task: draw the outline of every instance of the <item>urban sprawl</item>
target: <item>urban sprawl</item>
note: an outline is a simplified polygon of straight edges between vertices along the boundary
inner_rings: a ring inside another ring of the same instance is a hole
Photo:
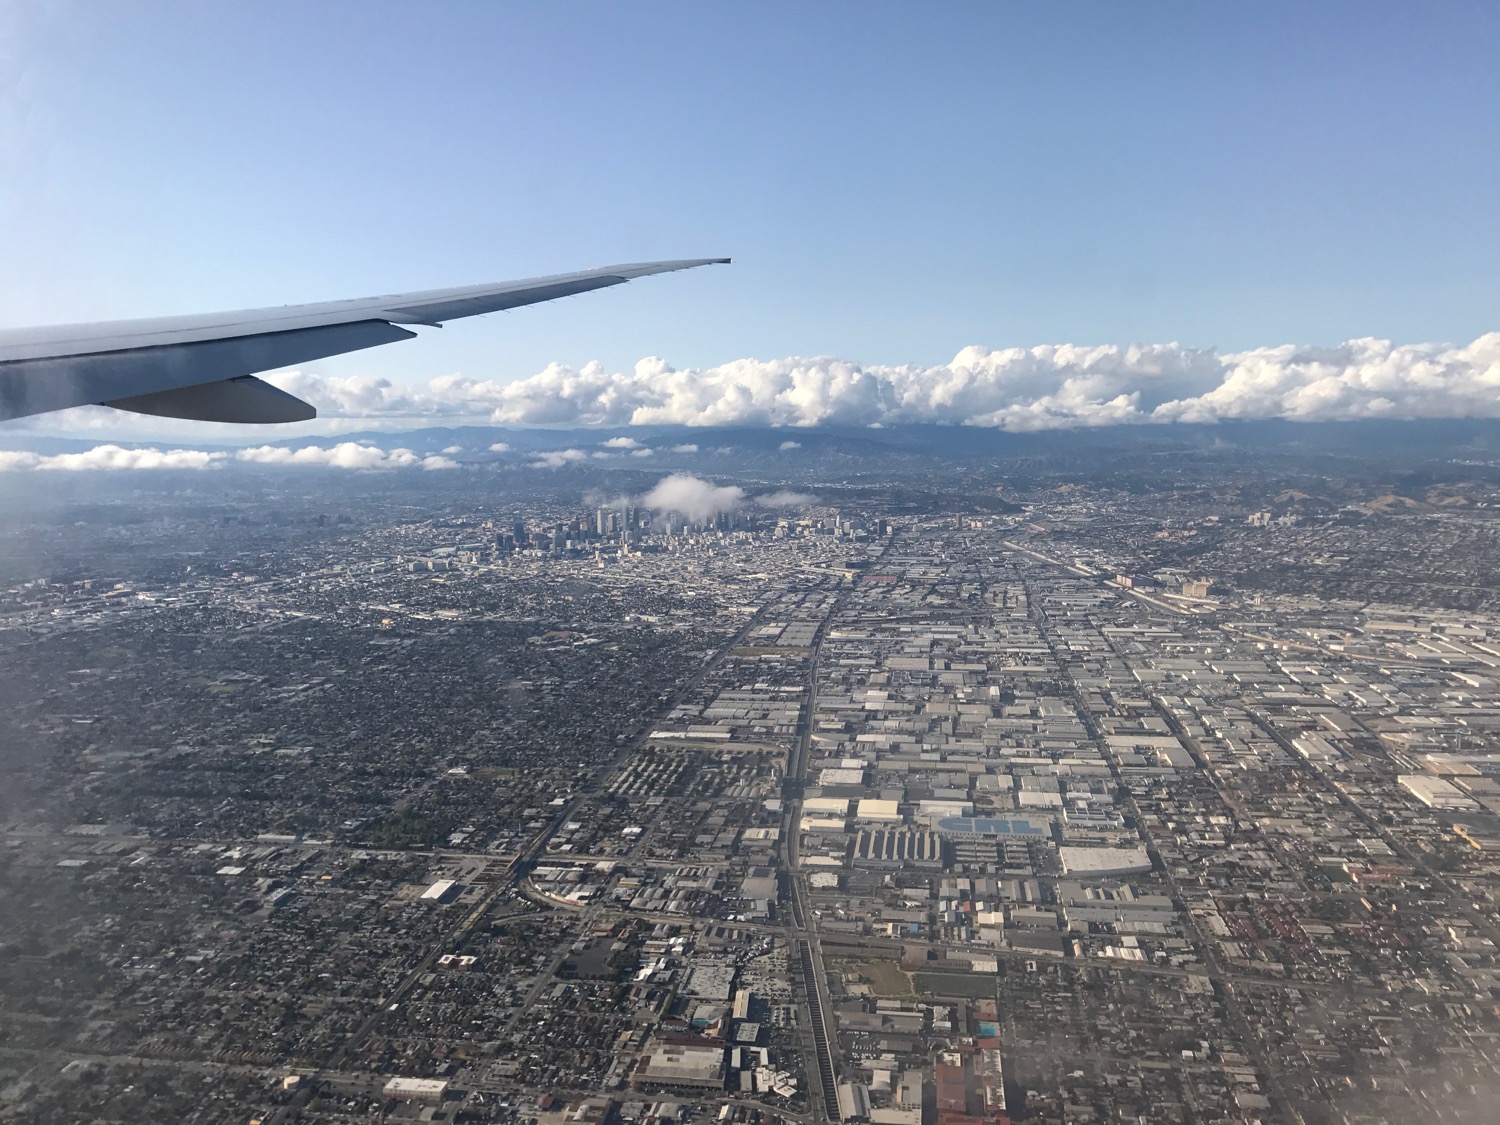
[[[440,517],[269,502],[184,517],[180,499],[141,501],[139,519],[36,531],[45,560],[86,534],[98,559],[77,574],[49,561],[0,595],[8,789],[0,880],[0,1118],[19,1121],[452,1121],[598,1125],[706,1122],[1004,1125],[1008,1122],[1489,1120],[1500,1041],[1500,616],[1400,595],[1440,569],[1427,563],[1377,594],[1312,588],[1370,540],[1416,557],[1480,509],[1306,514],[1288,499],[1166,519],[1149,501],[1065,488],[1016,497],[1000,511],[911,511],[793,496],[792,506],[653,513],[634,502],[453,501]],[[1326,554],[1298,583],[1251,582],[1222,561],[1291,558]],[[1184,566],[1150,552],[1201,534],[1224,545]]]

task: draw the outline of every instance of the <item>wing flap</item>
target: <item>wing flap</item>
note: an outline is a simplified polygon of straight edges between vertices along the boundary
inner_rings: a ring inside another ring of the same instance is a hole
[[[136,413],[187,420],[252,424],[269,424],[311,420],[316,417],[316,409],[309,404],[253,376],[241,376],[229,380],[183,387],[179,389],[105,401],[101,405]]]

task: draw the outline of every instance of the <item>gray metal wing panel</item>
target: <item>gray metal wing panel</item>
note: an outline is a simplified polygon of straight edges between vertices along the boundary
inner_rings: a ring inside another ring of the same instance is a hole
[[[191,316],[0,331],[0,420],[93,403],[176,417],[295,415],[312,407],[279,401],[250,386],[222,389],[219,394],[181,395],[180,388],[212,383],[399,340],[415,335],[397,324],[428,324],[508,309],[621,284],[638,277],[730,261],[726,259],[690,259],[620,265],[549,277],[332,302]]]
[[[627,279],[615,277],[579,278],[578,279],[535,287],[520,292],[500,291],[470,296],[434,298],[405,307],[387,306],[384,311],[417,323],[439,323],[443,321],[493,312],[580,294],[624,283]]]
[[[616,266],[534,279],[424,291],[349,300],[198,315],[7,330],[0,330],[0,364],[20,360],[127,350],[373,320],[428,324],[536,303],[619,284],[641,276],[725,262],[729,259],[702,259]]]

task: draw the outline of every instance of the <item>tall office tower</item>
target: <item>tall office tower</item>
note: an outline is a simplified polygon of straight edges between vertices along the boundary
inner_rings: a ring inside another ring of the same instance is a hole
[[[596,512],[596,534],[601,538],[605,536],[608,532],[611,515],[605,508],[599,507]]]
[[[514,518],[512,528],[512,533],[515,544],[518,548],[526,546],[528,541],[524,520],[521,514],[517,513]]]

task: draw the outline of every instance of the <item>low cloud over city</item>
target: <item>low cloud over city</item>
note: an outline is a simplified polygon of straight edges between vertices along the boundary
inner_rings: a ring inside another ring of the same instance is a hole
[[[692,520],[700,521],[710,519],[722,512],[735,510],[745,498],[745,490],[737,486],[716,486],[711,482],[689,474],[675,473],[664,478],[642,498],[642,503],[654,511],[673,512]]]

